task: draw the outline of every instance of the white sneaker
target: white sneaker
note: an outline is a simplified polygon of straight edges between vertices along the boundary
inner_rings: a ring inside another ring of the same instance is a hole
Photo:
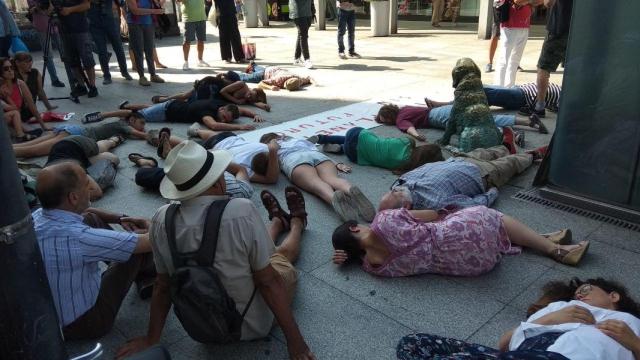
[[[304,67],[308,69],[313,69],[313,64],[310,59],[308,59],[304,61]]]
[[[339,53],[339,58],[342,59],[347,59],[347,58],[344,52],[340,52],[342,53]]]
[[[189,69],[189,65],[187,61],[185,61],[182,68],[183,70],[184,71],[190,70]]]
[[[210,67],[210,65],[206,62],[202,60],[200,60],[199,59],[197,67],[198,66],[199,67]]]
[[[299,65],[297,66],[303,65],[303,60],[300,58],[298,58],[294,60],[293,65]]]
[[[195,122],[188,128],[187,133],[187,135],[190,137],[198,137],[198,131],[200,128],[200,127],[199,123]]]

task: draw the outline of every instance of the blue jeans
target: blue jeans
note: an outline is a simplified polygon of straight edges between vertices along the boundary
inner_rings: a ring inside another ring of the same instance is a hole
[[[337,42],[338,40],[339,53],[344,53],[345,48],[343,40],[344,34],[348,29],[348,38],[349,54],[355,53],[355,11],[345,11],[338,9],[338,29]]]
[[[430,128],[445,129],[446,125],[449,120],[452,107],[452,105],[446,105],[440,107],[434,108],[430,110],[428,120],[428,124]],[[501,127],[511,127],[515,125],[515,115],[503,114],[498,114],[493,116],[496,126]]]
[[[170,104],[177,100],[170,100],[159,104],[155,104],[143,109],[138,111],[144,118],[146,122],[151,123],[162,122],[166,121],[166,111]]]
[[[504,108],[506,110],[517,110],[527,105],[526,102],[526,98],[524,92],[520,88],[516,87],[509,88],[505,87],[489,85],[484,85],[484,89],[488,102],[489,106],[496,106]]]
[[[255,64],[253,73],[248,74],[243,72],[235,72],[239,75],[240,81],[242,81],[248,83],[259,83],[264,78],[265,66],[256,65]]]
[[[357,149],[359,133],[364,129],[360,127],[356,127],[348,130],[345,136],[333,135],[318,135],[318,144],[338,144],[342,145],[342,149],[351,162],[357,163]]]

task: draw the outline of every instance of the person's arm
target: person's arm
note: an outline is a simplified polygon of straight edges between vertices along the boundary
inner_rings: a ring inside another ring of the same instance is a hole
[[[18,85],[22,94],[23,101],[24,103],[40,125],[43,130],[48,130],[48,128],[43,121],[37,108],[33,100],[33,97],[28,87],[24,81],[18,79]],[[25,120],[27,119],[22,119]]]
[[[271,80],[263,80],[259,82],[257,87],[263,89],[274,91],[278,91],[281,89],[276,85],[269,84],[271,83]]]
[[[95,208],[89,208],[85,211],[92,213],[96,215],[103,221],[108,224],[118,224],[120,223],[120,219],[126,217],[127,215],[120,213],[116,213],[101,209]]]
[[[259,115],[245,108],[243,108],[239,107],[239,115],[242,117],[247,117],[253,119],[254,122],[262,122],[264,121],[262,117]]]
[[[502,352],[506,352],[509,351],[509,345],[514,332],[516,328],[514,328],[504,333],[499,340],[498,345],[498,350]]]
[[[82,13],[88,11],[90,7],[90,2],[89,0],[85,0],[80,3],[80,4],[73,6],[68,7],[64,7],[60,10],[60,14],[63,16],[67,16],[73,13]]]
[[[150,308],[150,317],[147,335],[130,340],[118,350],[116,355],[117,359],[121,359],[143,350],[159,342],[167,317],[172,305],[170,296],[169,275],[158,273],[154,285]]]
[[[625,322],[618,320],[606,320],[595,325],[596,327],[606,335],[614,339],[621,345],[633,353],[635,360],[640,360],[640,339]]]
[[[43,88],[42,83],[42,77],[40,73],[38,71],[37,76],[38,94],[38,98],[42,101],[46,108],[50,111],[55,109],[59,106],[55,106],[50,103],[48,98]]]
[[[275,139],[274,139],[269,142],[268,147],[269,151],[268,158],[268,164],[266,174],[264,175],[257,174],[255,173],[251,176],[250,181],[256,183],[269,184],[273,184],[277,183],[279,176],[280,169],[279,164],[277,152],[280,147]]]
[[[147,133],[143,131],[136,130],[136,129],[130,126],[128,127],[129,131],[128,135],[133,138],[137,139],[146,140],[147,138]]]
[[[261,102],[257,102],[250,104],[253,105],[265,111],[270,112],[271,107],[269,104]]]
[[[226,100],[235,104],[242,105],[247,102],[243,99],[236,98],[233,94],[237,91],[243,89],[241,88],[247,87],[246,83],[239,81],[238,81],[226,86],[220,91],[220,95]]]
[[[410,126],[407,130],[406,132],[415,138],[420,141],[426,141],[426,137],[423,135],[417,132],[416,128],[414,126]]]
[[[162,14],[164,13],[164,9],[155,9],[139,8],[136,0],[127,0],[127,5],[129,9],[130,12],[135,15],[145,15]]]
[[[286,339],[290,359],[315,359],[304,339],[296,323],[290,308],[283,279],[277,271],[269,264],[263,269],[255,272],[253,275],[256,286],[266,303],[273,313]]]
[[[438,219],[439,217],[437,211],[431,210],[410,210],[411,215],[415,218],[424,222],[430,222]]]
[[[255,126],[248,124],[232,124],[220,122],[216,121],[213,117],[209,116],[204,116],[202,119],[204,124],[210,129],[216,131],[223,131],[246,130],[251,130],[255,129]]]
[[[135,249],[134,249],[133,253],[136,254],[144,253],[148,253],[152,251],[151,245],[148,232],[143,234],[138,234],[138,238]]]
[[[241,181],[250,182],[249,177],[247,172],[245,168],[242,166],[235,163],[230,163],[227,167],[226,171],[232,174],[237,180]]]

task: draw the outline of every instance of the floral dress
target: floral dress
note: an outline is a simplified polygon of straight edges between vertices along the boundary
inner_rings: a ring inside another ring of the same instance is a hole
[[[445,215],[433,222],[423,222],[413,217],[407,209],[386,210],[377,214],[371,226],[372,231],[384,241],[391,253],[385,263],[378,266],[371,265],[365,258],[363,265],[364,270],[375,275],[390,277],[407,276],[426,273],[461,276],[476,276],[489,271],[499,262],[503,253],[518,253],[520,248],[512,248],[502,221],[502,213],[484,206],[475,206]]]

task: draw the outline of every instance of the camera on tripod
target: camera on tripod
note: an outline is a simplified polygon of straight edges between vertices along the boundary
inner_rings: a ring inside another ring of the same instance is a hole
[[[62,0],[40,0],[38,3],[39,8],[46,11],[47,10],[51,7],[53,8],[53,12],[49,15],[52,16],[58,16],[60,12],[64,5]]]

